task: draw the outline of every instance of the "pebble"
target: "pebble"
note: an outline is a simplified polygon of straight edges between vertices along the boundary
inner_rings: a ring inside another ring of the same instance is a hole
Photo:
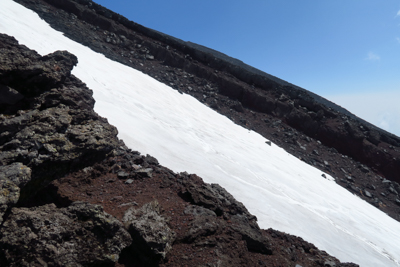
[[[365,196],[370,197],[368,198],[372,198],[372,195],[369,191],[365,190],[364,189]]]
[[[117,178],[124,179],[125,179],[129,177],[129,173],[123,172],[125,171],[121,171],[119,172],[118,172],[117,176],[119,177]]]

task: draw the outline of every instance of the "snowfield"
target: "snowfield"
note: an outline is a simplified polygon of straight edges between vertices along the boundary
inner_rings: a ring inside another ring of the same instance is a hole
[[[323,172],[306,164],[275,145],[270,146],[265,143],[267,140],[258,134],[241,127],[201,103],[189,95],[181,94],[169,87],[136,70],[115,62],[67,38],[61,33],[54,30],[35,13],[10,0],[0,0],[0,32],[13,36],[21,43],[43,55],[59,50],[67,50],[78,57],[79,63],[72,73],[86,83],[89,88],[93,90],[96,103],[94,110],[119,129],[119,138],[123,139],[127,146],[144,154],[149,154],[157,158],[161,164],[177,172],[185,171],[198,174],[208,183],[217,183],[224,187],[238,200],[242,202],[252,214],[256,215],[261,228],[272,228],[299,236],[343,261],[350,261],[365,266],[400,266],[400,224],[388,216],[335,183],[334,179],[325,173],[327,179],[322,177]]]

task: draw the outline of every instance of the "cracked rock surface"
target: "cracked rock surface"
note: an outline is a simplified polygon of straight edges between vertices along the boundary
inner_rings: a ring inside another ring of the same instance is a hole
[[[80,81],[71,75],[71,70],[77,63],[77,58],[73,55],[66,51],[57,51],[43,57],[31,50],[19,45],[16,40],[0,33],[0,83],[2,87],[17,92],[20,100],[0,104],[0,166],[6,166],[18,162],[30,168],[32,173],[29,181],[16,185],[25,189],[21,194],[22,198],[36,191],[53,179],[61,176],[71,169],[94,162],[112,151],[112,149],[120,145],[116,138],[117,132],[116,128],[110,125],[93,111],[94,102],[91,91]]]
[[[83,266],[107,264],[111,264],[116,262],[122,249],[130,245],[132,240],[130,236],[123,226],[121,222],[104,212],[101,206],[80,202],[75,202],[66,208],[58,208],[53,204],[30,208],[13,208],[10,215],[2,228],[2,237],[0,241],[0,246],[3,250],[10,266],[33,266],[46,264],[50,266]]]
[[[125,226],[134,238],[136,249],[142,249],[146,253],[152,254],[153,256],[165,258],[167,253],[171,250],[176,235],[169,227],[167,223],[167,219],[160,214],[160,206],[157,201],[153,201],[144,205],[139,209],[132,207],[126,211],[122,220],[124,222]]]

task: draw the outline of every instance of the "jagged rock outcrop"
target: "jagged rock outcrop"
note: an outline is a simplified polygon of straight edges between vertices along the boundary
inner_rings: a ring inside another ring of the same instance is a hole
[[[126,211],[122,220],[124,222],[126,229],[130,232],[134,242],[133,249],[140,250],[157,260],[159,258],[166,258],[167,254],[171,249],[176,235],[169,227],[167,223],[167,219],[160,214],[160,206],[157,200],[144,204],[140,209],[132,207]]]
[[[200,185],[192,182],[192,179],[184,179],[183,184],[184,188],[183,193],[194,204],[199,206],[191,206],[185,210],[185,214],[192,214],[195,218],[190,229],[185,237],[188,240],[195,240],[200,236],[208,235],[216,232],[220,229],[230,229],[240,235],[242,240],[246,240],[246,245],[249,251],[267,254],[271,254],[272,252],[270,241],[262,235],[256,222],[257,218],[249,213],[242,203],[235,200],[232,195],[227,192],[224,188],[217,184],[206,184]],[[227,225],[226,221],[218,220],[216,215],[222,216],[232,223]]]
[[[4,88],[9,87],[7,88],[15,94],[14,88],[20,94],[25,97],[33,96],[37,95],[54,87],[60,86],[71,73],[72,68],[77,64],[77,57],[66,51],[57,51],[51,54],[42,57],[35,52],[27,49],[23,46],[16,46],[16,40],[11,40],[1,33],[0,58],[1,67],[0,70],[0,82]]]
[[[14,163],[6,166],[0,166],[0,225],[3,221],[3,216],[8,209],[13,206],[18,202],[20,195],[20,188],[30,181],[31,177],[31,169],[19,162]]]
[[[77,58],[65,50],[42,56],[20,44],[13,38],[0,33],[0,93],[5,95],[0,104],[0,198],[1,248],[4,253],[1,257],[2,264],[13,266],[32,266],[32,264],[42,264],[85,266],[95,263],[116,263],[122,249],[130,244],[131,238],[119,221],[104,213],[100,207],[82,203],[76,203],[65,209],[58,209],[53,205],[28,209],[12,206],[20,206],[30,202],[31,198],[53,180],[63,176],[71,171],[94,163],[104,158],[123,143],[116,138],[117,130],[93,111],[94,101],[91,91],[80,81],[71,75],[71,70],[77,63]]]
[[[77,63],[77,58],[73,55],[66,51],[57,51],[46,56],[42,56],[18,44],[16,40],[1,33],[0,38],[0,85],[18,97],[12,97],[0,104],[0,166],[5,166],[18,162],[27,166],[32,170],[31,180],[19,185],[23,190],[20,197],[26,198],[52,180],[63,175],[71,169],[93,163],[104,157],[120,144],[116,138],[117,132],[116,128],[110,125],[93,111],[94,101],[91,91],[80,81],[71,75],[71,70]]]
[[[9,266],[109,266],[118,261],[121,250],[130,245],[133,240],[123,226],[121,222],[104,212],[101,206],[80,202],[75,202],[66,208],[58,208],[53,204],[30,208],[13,208],[10,215],[1,228],[2,234],[0,241],[0,248],[3,250]]]

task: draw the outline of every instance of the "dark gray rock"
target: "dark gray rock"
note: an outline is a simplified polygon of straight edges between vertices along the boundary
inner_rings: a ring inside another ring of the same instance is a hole
[[[155,166],[159,165],[159,163],[157,159],[147,154],[145,158],[144,159],[145,162],[151,165],[157,165]]]
[[[34,52],[23,53],[26,48],[21,46],[17,47],[18,43],[14,38],[10,38],[3,34],[0,37],[2,44],[0,51],[0,83],[4,86],[10,86],[24,96],[33,96],[57,86],[64,82],[67,77],[71,75],[71,70],[77,63],[77,57],[66,51],[57,51],[43,57]]]
[[[376,190],[376,187],[374,185],[368,184],[366,186],[367,188],[372,190]]]
[[[20,188],[14,183],[7,179],[0,179],[0,225],[3,221],[3,217],[6,212],[9,208],[9,207],[13,206],[18,202],[20,195]]]
[[[201,237],[206,237],[216,233],[219,228],[219,224],[215,212],[203,207],[194,205],[189,205],[191,206],[186,207],[184,211],[185,214],[189,214],[194,215],[194,219],[189,226],[189,230],[185,234],[184,238],[185,242],[189,242],[190,243]]]
[[[5,213],[9,208],[13,206],[18,202],[20,195],[20,188],[30,181],[31,177],[31,169],[21,163],[14,163],[7,166],[0,166],[0,223],[4,222],[3,221],[3,217]]]
[[[194,204],[207,208],[215,212],[219,216],[225,213],[233,215],[238,214],[244,214],[248,217],[251,222],[256,222],[257,218],[249,213],[245,207],[242,203],[237,201],[231,194],[227,192],[224,188],[217,184],[204,184],[200,186],[191,182],[191,180],[183,180],[183,184],[193,203]]]
[[[71,74],[71,70],[77,63],[77,58],[73,55],[66,51],[57,51],[46,56],[42,56],[24,46],[18,44],[15,39],[0,33],[0,92],[13,95],[5,104],[0,104],[0,112],[7,115],[0,115],[0,166],[6,166],[18,161],[32,169],[32,179],[34,183],[28,185],[21,197],[24,198],[36,192],[55,178],[65,175],[69,170],[86,166],[102,159],[120,146],[117,136],[117,130],[93,111],[94,101],[91,91],[80,81]],[[11,189],[7,183],[6,187]]]
[[[340,263],[336,266],[339,267],[361,267],[357,264],[351,263]]]
[[[194,204],[204,208],[197,208],[188,207],[184,213],[199,214],[204,214],[191,224],[191,228],[186,235],[186,240],[194,240],[202,236],[206,236],[215,232],[222,228],[230,227],[232,231],[237,233],[246,241],[247,249],[250,251],[265,254],[271,254],[272,252],[270,241],[262,235],[256,221],[256,217],[250,214],[242,204],[236,200],[223,188],[217,184],[204,184],[200,186],[185,179],[183,183]],[[224,225],[224,222],[218,222],[216,217],[208,211],[213,210],[218,217],[222,215],[225,220],[231,220],[232,225]]]
[[[370,197],[368,198],[372,198],[373,197],[371,193],[369,191],[365,190],[364,191],[365,196]]]
[[[0,94],[1,96],[0,101],[0,105],[4,105],[4,104],[8,105],[12,105],[16,103],[20,100],[24,98],[22,94],[15,90],[10,87],[4,85],[0,85]]]
[[[241,103],[240,102],[236,102],[230,107],[233,109],[238,112],[244,112],[244,109]]]
[[[159,203],[157,201],[153,201],[144,205],[139,209],[132,207],[125,212],[123,219],[126,228],[132,236],[135,247],[140,250],[144,250],[144,253],[152,255],[156,258],[165,258],[167,254],[172,247],[172,244],[177,236],[169,227],[166,219],[161,216]]]
[[[28,167],[19,162],[16,162],[6,166],[0,166],[0,180],[2,180],[6,179],[12,182],[19,187],[23,187],[24,186],[30,181],[31,177],[31,169]]]
[[[140,177],[144,177],[151,178],[152,176],[153,169],[151,168],[146,168],[144,169],[140,169],[135,171],[135,173],[137,173]]]
[[[83,266],[107,264],[111,264],[116,262],[122,249],[130,245],[132,241],[130,236],[119,221],[103,211],[102,206],[79,202],[75,202],[68,207],[59,209],[53,204],[32,208],[13,208],[10,215],[3,225],[0,247],[4,252],[7,262],[11,266]]]
[[[123,171],[119,171],[121,172],[118,172],[117,177],[121,179],[127,179],[129,177],[129,173]]]
[[[196,243],[195,240],[199,239],[215,234],[219,229],[222,225],[219,224],[215,216],[196,216],[194,220],[191,222],[189,226],[189,230],[185,233],[184,237],[184,241],[190,243]]]
[[[388,189],[390,192],[396,195],[398,195],[398,193],[394,188],[393,186],[390,186]]]
[[[125,181],[125,184],[132,184],[134,181],[135,180],[129,179]]]
[[[383,184],[391,184],[392,182],[391,181],[386,179],[385,177],[382,181]]]
[[[71,116],[76,112],[64,107],[46,109],[41,111],[35,110],[19,116],[12,117],[0,122],[0,128],[7,129],[0,138],[0,165],[7,165],[19,161],[32,168],[39,168],[44,164],[53,164],[54,172],[59,172],[65,170],[65,165],[70,165],[73,161],[80,165],[97,159],[103,157],[118,145],[116,128],[100,120],[82,120],[78,125]],[[81,115],[86,114],[82,110]]]
[[[347,187],[353,191],[359,193],[360,191],[361,190],[357,187],[353,185],[348,184]]]
[[[359,166],[359,167],[362,172],[366,173],[370,172],[369,168],[366,166],[362,164]]]
[[[247,247],[249,251],[255,252],[268,255],[271,255],[273,251],[272,250],[271,244],[269,239],[261,234],[258,225],[252,224],[246,216],[237,214],[231,217],[232,224],[230,227],[235,231],[239,233],[246,242]]]
[[[216,213],[211,210],[206,208],[204,208],[200,206],[192,205],[190,205],[186,207],[184,211],[184,214],[190,214],[196,216],[207,216],[216,217]]]
[[[334,261],[326,260],[324,263],[324,267],[336,267],[337,266],[335,262]]]
[[[400,184],[396,182],[393,182],[393,184],[396,190],[399,191],[400,191]]]

